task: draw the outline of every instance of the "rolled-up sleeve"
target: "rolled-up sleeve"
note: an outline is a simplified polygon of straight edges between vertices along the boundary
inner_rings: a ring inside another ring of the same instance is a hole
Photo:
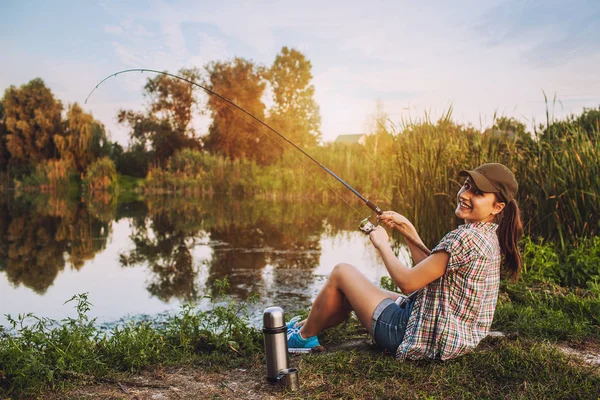
[[[472,238],[464,231],[455,230],[445,235],[435,248],[432,251],[432,253],[443,251],[449,254],[450,257],[447,266],[447,270],[453,270],[459,267],[468,265],[473,259],[475,252],[472,243]]]

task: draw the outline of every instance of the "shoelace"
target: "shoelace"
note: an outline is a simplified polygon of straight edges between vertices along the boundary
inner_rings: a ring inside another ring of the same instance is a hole
[[[301,328],[302,327],[297,327],[295,326],[289,329],[288,328],[287,335],[287,339],[289,340],[291,336],[299,332]]]

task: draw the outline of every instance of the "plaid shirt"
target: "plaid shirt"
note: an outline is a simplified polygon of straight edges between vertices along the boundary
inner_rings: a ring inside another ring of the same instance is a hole
[[[408,321],[405,337],[396,353],[398,360],[432,358],[444,360],[459,356],[474,348],[488,334],[494,314],[499,289],[501,257],[499,242],[496,234],[497,224],[480,222],[461,225],[455,230],[448,233],[431,252],[446,251],[450,256],[446,271],[443,276],[417,291],[412,312]]]

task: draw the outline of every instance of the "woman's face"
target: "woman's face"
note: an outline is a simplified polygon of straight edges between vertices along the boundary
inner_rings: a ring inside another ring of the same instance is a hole
[[[472,182],[470,177],[468,177],[459,191],[457,195],[457,205],[455,213],[458,218],[464,219],[465,223],[484,222],[492,222],[497,214],[503,210],[505,203],[497,201],[495,193],[485,193],[480,191]]]

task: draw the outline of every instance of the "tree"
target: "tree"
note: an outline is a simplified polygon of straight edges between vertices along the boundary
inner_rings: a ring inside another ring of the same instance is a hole
[[[82,108],[75,102],[69,108],[67,112],[67,118],[64,124],[63,133],[55,135],[53,138],[61,159],[72,162],[82,176],[86,171],[89,165],[99,158],[109,153],[111,145],[106,136],[105,130],[103,125],[94,119],[92,115],[84,112]]]
[[[369,129],[369,134],[366,139],[365,148],[368,149],[373,157],[384,157],[392,155],[394,152],[394,138],[388,129],[389,121],[389,115],[385,112],[383,104],[380,100],[377,100],[375,113],[372,115],[371,123]]]
[[[7,147],[7,132],[5,122],[4,112],[4,108],[1,101],[0,104],[0,171],[6,171],[10,158],[10,154]]]
[[[260,125],[253,119],[216,96],[208,96],[208,107],[212,116],[212,122],[205,140],[205,148],[211,152],[220,154],[233,159],[245,158],[264,164],[271,162],[276,158],[276,145],[272,140],[275,135]],[[262,98],[266,85],[262,78],[264,72],[263,68],[256,66],[253,62],[240,58],[236,58],[228,62],[214,62],[206,66],[209,81],[204,83],[209,89],[221,95],[260,119],[264,119],[265,107]]]
[[[175,131],[193,138],[195,135],[195,131],[190,125],[194,108],[197,104],[197,100],[194,95],[196,87],[182,80],[165,75],[159,75],[153,79],[149,79],[145,87],[145,96],[150,99],[149,111],[163,120],[168,120]],[[191,69],[181,69],[178,74],[183,77],[193,82],[200,80],[200,72],[195,68]]]
[[[6,90],[2,101],[4,108],[7,137],[7,148],[13,160],[18,163],[23,164],[30,163],[34,165],[57,156],[53,136],[61,132],[61,117],[62,105],[60,101],[55,100],[54,96],[41,79],[36,78],[18,88],[11,86]]]
[[[318,106],[314,99],[315,88],[312,84],[311,63],[300,51],[283,47],[267,74],[273,93],[275,104],[269,111],[269,121],[271,126],[278,130],[296,144],[305,148],[316,145],[320,139],[320,124],[321,120]]]
[[[191,123],[194,107],[198,104],[194,94],[194,86],[181,80],[164,75],[160,75],[154,78],[150,78],[144,88],[144,96],[150,100],[145,112],[137,112],[130,110],[120,110],[118,117],[119,123],[125,123],[131,126],[132,130],[130,134],[131,146],[140,149],[144,149],[163,166],[170,156],[178,150],[185,148],[201,148]],[[181,69],[178,74],[192,81],[197,81],[200,73],[195,69]]]

